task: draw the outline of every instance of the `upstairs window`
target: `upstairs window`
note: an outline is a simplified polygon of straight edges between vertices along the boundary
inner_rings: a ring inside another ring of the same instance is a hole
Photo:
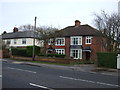
[[[71,38],[71,45],[82,45],[82,36],[74,36],[72,37]]]
[[[17,39],[14,39],[14,44],[17,44]]]
[[[48,45],[53,45],[53,39],[49,39]]]
[[[92,37],[90,36],[86,36],[86,44],[92,44]]]
[[[26,44],[26,39],[22,39],[22,44]]]
[[[7,40],[7,44],[11,44],[11,40]]]
[[[65,38],[56,38],[55,41],[55,45],[58,46],[64,46],[65,44]]]

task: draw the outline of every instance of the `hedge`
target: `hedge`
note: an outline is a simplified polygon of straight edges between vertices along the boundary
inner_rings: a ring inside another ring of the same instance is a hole
[[[64,58],[66,56],[63,54],[47,54],[48,57],[55,57],[60,58]]]
[[[27,56],[27,54],[26,49],[20,48],[12,48],[12,55],[15,56]]]
[[[33,50],[33,46],[28,46],[25,48],[12,48],[12,55],[15,56],[21,56],[28,57],[32,57]],[[35,47],[35,55],[38,55],[40,52],[40,47],[36,46]]]
[[[117,53],[97,53],[97,59],[98,67],[102,67],[115,68],[116,70],[117,66]]]
[[[31,57],[32,57],[33,51],[33,46],[27,46],[26,49],[27,55]],[[35,55],[38,55],[40,52],[40,47],[36,46],[35,47]]]
[[[39,54],[38,56],[49,57],[54,57],[61,58],[65,58],[65,55],[63,54],[46,54],[48,55],[43,54]]]

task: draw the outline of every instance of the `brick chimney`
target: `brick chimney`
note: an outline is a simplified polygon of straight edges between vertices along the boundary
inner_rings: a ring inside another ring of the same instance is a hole
[[[18,28],[16,27],[14,27],[13,32],[18,32]]]
[[[81,22],[79,20],[75,20],[75,26],[80,26]]]

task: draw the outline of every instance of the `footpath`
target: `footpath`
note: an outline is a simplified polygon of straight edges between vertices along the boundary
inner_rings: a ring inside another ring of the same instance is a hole
[[[50,64],[36,63],[25,61],[21,61],[6,59],[1,60],[4,62],[11,62],[17,64],[22,64],[34,66],[43,67],[53,68],[67,70],[72,70],[86,72],[100,74],[107,75],[120,76],[120,70],[116,69],[106,68],[98,67],[93,64],[86,64],[72,65],[60,65]]]

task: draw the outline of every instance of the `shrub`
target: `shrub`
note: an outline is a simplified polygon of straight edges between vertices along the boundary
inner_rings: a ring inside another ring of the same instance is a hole
[[[25,48],[12,48],[12,55],[17,56],[31,57],[32,57],[33,51],[33,46],[28,46]],[[35,47],[35,55],[38,55],[40,52],[40,47],[36,46]]]
[[[26,56],[27,55],[26,50],[27,49],[19,48],[12,48],[12,55],[17,56]]]
[[[66,56],[63,54],[47,54],[48,57],[55,57],[60,58],[64,58]]]
[[[118,68],[116,67],[117,65],[117,56],[116,58],[117,54],[118,53],[97,53],[97,59],[98,67],[103,67],[114,68]]]
[[[5,48],[3,51],[3,58],[7,58],[10,57],[9,52],[10,52],[9,49]]]
[[[38,56],[43,56],[43,57],[47,55],[40,53],[39,52]]]
[[[33,46],[27,46],[26,48],[27,50],[26,51],[28,56],[31,57],[32,57],[33,51]],[[38,55],[40,52],[40,47],[36,46],[35,47],[35,55]]]

